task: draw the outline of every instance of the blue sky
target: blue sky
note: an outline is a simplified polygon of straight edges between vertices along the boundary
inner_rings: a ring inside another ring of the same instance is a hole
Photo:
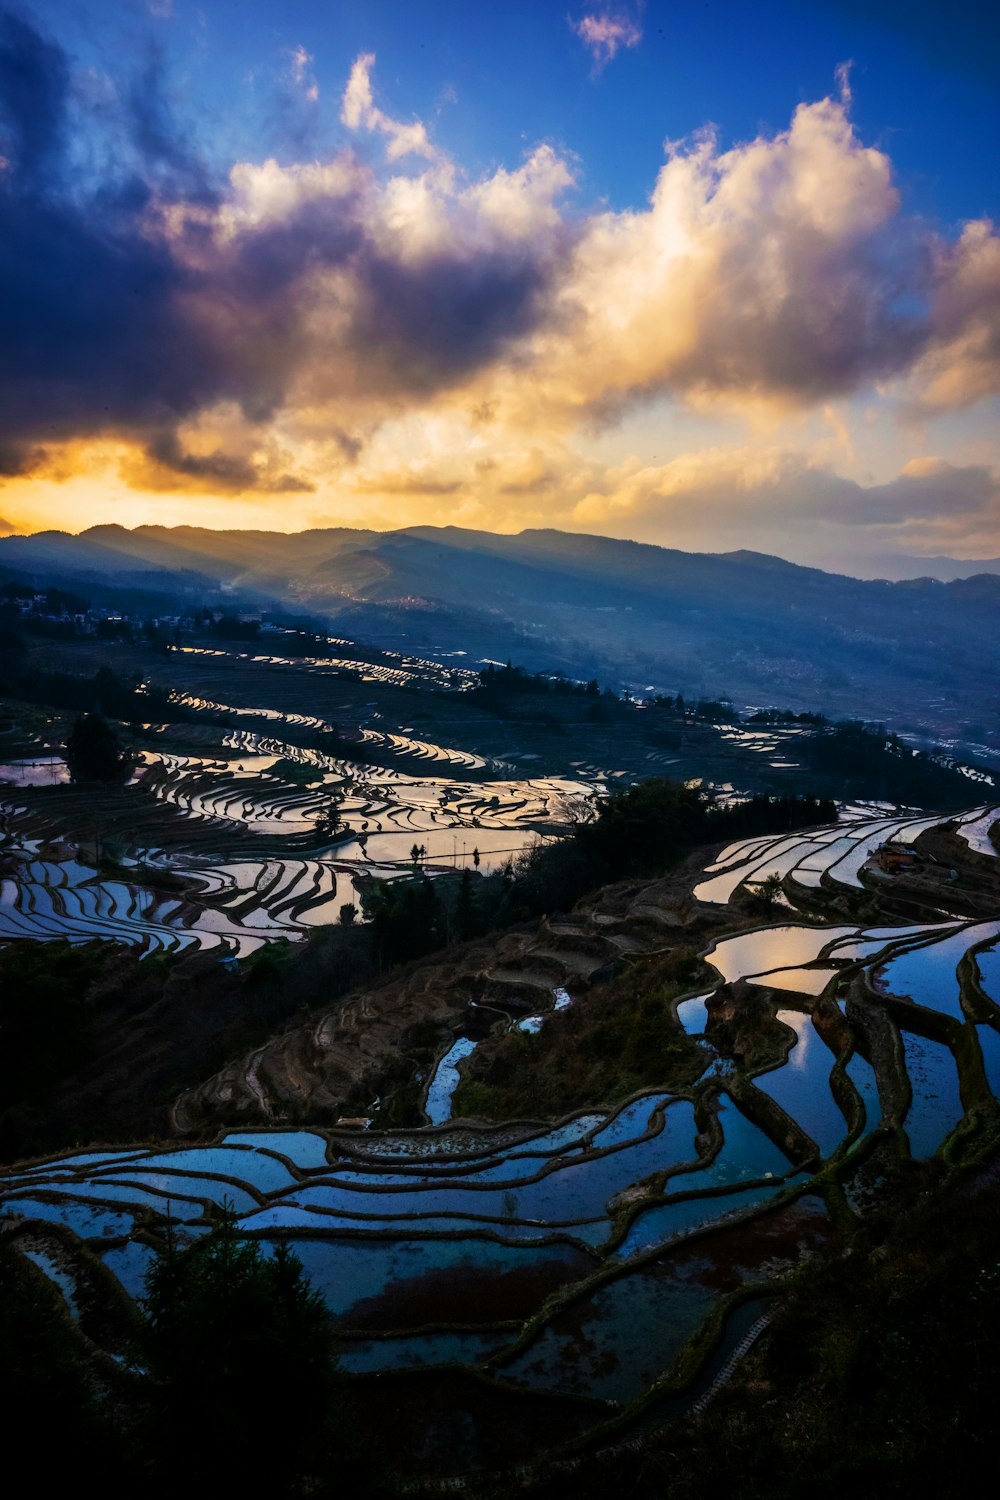
[[[569,22],[601,8],[557,0],[512,0],[493,6],[458,0],[205,0],[43,0],[27,8],[91,67],[115,75],[130,54],[137,62],[151,46],[160,47],[174,110],[224,172],[234,156],[269,154],[296,160],[307,142],[322,150],[344,143],[336,106],[350,67],[360,52],[377,53],[380,83],[398,117],[433,121],[436,139],[474,175],[517,160],[528,144],[547,140],[576,155],[584,168],[580,198],[626,208],[643,202],[662,160],[662,143],[713,122],[727,143],[782,128],[793,106],[828,92],[837,65],[851,61],[855,120],[864,139],[888,149],[913,206],[951,221],[999,211],[997,96],[1000,8],[973,0],[947,6],[886,0],[745,0],[612,6],[611,13],[633,18],[643,38],[599,68]],[[287,84],[292,57],[301,47],[321,92],[315,109],[304,107]]]
[[[121,519],[288,525],[457,521],[499,529],[549,523],[710,548],[715,532],[815,561],[899,552],[990,556],[1000,552],[995,457],[997,334],[997,7],[960,1],[947,7],[879,1],[574,4],[513,0],[492,7],[463,1],[38,0],[0,10],[0,185],[13,229],[0,264],[8,294],[7,431],[0,431],[1,509],[15,527]]]

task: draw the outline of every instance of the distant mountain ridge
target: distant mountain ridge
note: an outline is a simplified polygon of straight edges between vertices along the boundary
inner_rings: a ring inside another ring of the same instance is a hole
[[[998,728],[1000,577],[988,572],[946,582],[923,577],[894,582],[851,578],[754,552],[690,553],[649,544],[543,529],[504,535],[452,527],[412,527],[390,532],[332,528],[293,533],[102,525],[76,536],[59,532],[0,538],[0,574],[89,587],[152,587],[190,601],[216,593],[325,620],[339,632],[411,652],[454,651],[498,660],[511,655],[528,665],[701,696],[731,695],[743,701],[911,721],[938,735]]]

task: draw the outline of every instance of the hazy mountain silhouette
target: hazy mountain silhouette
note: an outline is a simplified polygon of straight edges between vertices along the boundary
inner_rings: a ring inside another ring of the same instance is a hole
[[[391,532],[330,528],[293,534],[105,525],[76,536],[58,532],[0,538],[0,569],[6,576],[100,588],[142,588],[176,594],[179,604],[222,595],[328,621],[339,632],[410,652],[466,651],[471,659],[514,657],[528,665],[709,697],[727,692],[741,701],[808,706],[920,724],[939,735],[997,728],[998,616],[1000,577],[986,571],[948,582],[922,577],[902,581],[860,580],[749,551],[701,554],[600,537],[537,529],[506,536],[457,528],[413,527]]]

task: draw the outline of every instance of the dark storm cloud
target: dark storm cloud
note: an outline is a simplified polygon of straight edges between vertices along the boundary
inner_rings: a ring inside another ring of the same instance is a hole
[[[47,41],[23,18],[10,12],[1,12],[0,17],[0,98],[3,104],[1,136],[9,171],[29,190],[45,181],[47,173],[58,163],[65,121],[69,74],[68,62],[61,50]]]
[[[195,149],[175,127],[165,100],[162,62],[154,50],[127,93],[122,159],[141,162],[141,170],[90,188],[71,183],[67,145],[72,71],[64,52],[26,20],[9,13],[0,17],[0,125],[7,166],[0,173],[0,201],[4,230],[0,244],[0,430],[8,472],[27,465],[38,443],[114,433],[146,445],[152,463],[226,485],[271,488],[274,483],[240,459],[189,457],[177,437],[177,426],[218,402],[235,402],[249,423],[264,423],[284,404],[290,382],[305,368],[317,399],[434,393],[491,359],[534,320],[547,273],[527,249],[519,256],[445,252],[406,266],[375,245],[361,190],[308,197],[278,215],[219,234],[218,198]],[[348,274],[348,307],[337,314],[337,339],[326,342],[309,326],[314,310],[311,278],[336,267]],[[346,422],[329,433],[346,454],[356,453],[359,441]],[[164,231],[165,205],[173,215]]]
[[[108,430],[163,429],[196,404],[210,382],[211,352],[201,348],[195,330],[179,328],[171,307],[181,279],[167,248],[141,234],[140,217],[148,202],[148,189],[134,179],[108,185],[84,201],[68,189],[65,147],[70,76],[65,55],[18,16],[0,15],[0,136],[8,165],[0,175],[0,437],[9,453],[19,451],[27,464],[38,440],[58,440]]]
[[[349,129],[378,138],[389,164],[383,179],[350,152],[307,164],[237,163],[228,180],[213,180],[194,142],[172,117],[164,59],[152,49],[130,81],[90,103],[63,51],[20,14],[0,14],[0,472],[24,471],[64,441],[109,435],[146,452],[131,473],[189,489],[295,489],[304,486],[282,442],[339,469],[386,418],[457,392],[484,422],[576,423],[602,414],[614,419],[636,397],[659,394],[693,403],[814,405],[885,378],[910,379],[907,398],[930,409],[965,406],[1000,385],[1000,239],[987,221],[972,222],[953,241],[901,211],[888,157],[858,140],[844,99],[799,106],[788,130],[723,151],[707,136],[671,153],[646,210],[573,217],[556,206],[574,177],[551,146],[538,147],[520,168],[471,183],[429,141],[422,123],[398,123],[373,104],[368,54],[352,70],[340,117]]]
[[[218,197],[197,147],[177,125],[167,102],[165,69],[161,48],[150,42],[143,69],[128,90],[128,114],[131,142],[142,162],[149,179],[172,194],[195,202],[214,203]]]
[[[287,473],[270,474],[262,473],[247,460],[220,452],[204,455],[185,454],[174,432],[156,435],[148,444],[146,452],[151,463],[162,467],[179,477],[205,481],[214,490],[237,493],[253,490],[276,493],[311,492],[316,488],[312,484]]]

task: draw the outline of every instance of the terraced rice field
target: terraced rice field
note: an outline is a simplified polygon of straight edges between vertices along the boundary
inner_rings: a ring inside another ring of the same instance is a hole
[[[362,681],[406,688],[416,683],[436,688],[470,690],[478,686],[478,673],[454,662],[442,663],[386,650],[360,653],[356,643],[343,638],[326,637],[326,645],[345,648],[352,654],[309,657],[291,657],[279,654],[244,652],[209,647],[183,646],[170,648],[178,656],[207,657],[234,662],[248,662],[263,667],[280,667],[319,676],[358,675]],[[281,632],[274,632],[273,640],[280,645]]]
[[[225,1207],[243,1234],[292,1242],[341,1335],[344,1365],[354,1372],[475,1371],[486,1407],[499,1413],[514,1394],[541,1393],[578,1404],[582,1426],[629,1413],[652,1392],[662,1392],[665,1412],[684,1405],[670,1373],[708,1318],[725,1321],[727,1331],[714,1362],[693,1372],[685,1399],[695,1401],[743,1338],[751,1320],[739,1312],[748,1294],[758,1297],[832,1234],[825,1196],[840,1183],[861,1213],[869,1178],[900,1162],[948,1149],[950,1135],[1000,1090],[1000,920],[965,919],[877,926],[837,922],[805,924],[787,919],[717,941],[704,955],[719,975],[714,989],[674,1002],[678,1022],[701,1041],[705,1072],[686,1094],[650,1089],[615,1108],[495,1127],[448,1120],[454,1050],[443,1057],[425,1092],[430,1126],[393,1132],[298,1128],[232,1131],[204,1144],[78,1152],[15,1170],[0,1182],[0,1209],[20,1220],[59,1225],[96,1253],[129,1294],[135,1296],[150,1258],[162,1252],[168,1218],[182,1241],[205,1232]],[[762,996],[782,1043],[770,1060],[751,1070],[715,1048],[716,1020],[741,985]],[[872,820],[900,833],[913,822],[859,818],[847,835],[841,825],[798,838],[800,858],[834,886],[861,878],[849,857],[871,838]],[[794,840],[750,840],[725,850],[706,879],[765,869],[779,844],[795,883]],[[304,888],[284,870],[271,914],[294,910]]]
[[[13,794],[0,804],[9,838],[7,872],[0,893],[0,940],[107,937],[151,951],[214,947],[242,958],[273,937],[302,940],[315,925],[336,921],[343,904],[359,905],[359,880],[394,877],[411,866],[414,845],[428,873],[457,868],[488,870],[592,813],[595,784],[562,778],[464,780],[465,775],[488,770],[483,758],[394,734],[365,731],[390,762],[385,766],[325,755],[255,731],[231,730],[223,738],[233,759],[145,750],[126,794],[130,801],[124,813],[113,799],[76,804],[52,798],[50,785],[35,783],[23,801]],[[103,833],[128,844],[122,861],[136,876],[108,881],[84,860],[62,856],[65,835],[99,841]],[[184,898],[162,899],[142,883],[143,864],[169,870],[189,882]],[[335,801],[340,819],[338,837],[323,841],[316,832],[316,819]],[[307,768],[306,786],[274,770],[279,762]]]
[[[780,875],[790,900],[808,904],[810,890],[863,890],[866,883],[877,885],[880,876],[873,860],[881,845],[910,845],[923,831],[954,821],[958,835],[978,853],[996,856],[997,849],[988,839],[988,827],[1000,821],[1000,807],[981,807],[949,819],[942,816],[885,815],[874,817],[864,808],[846,808],[838,824],[785,836],[745,840],[729,846],[706,870],[706,878],[694,887],[693,895],[697,900],[718,904],[729,903],[743,887],[753,889],[772,874]]]

